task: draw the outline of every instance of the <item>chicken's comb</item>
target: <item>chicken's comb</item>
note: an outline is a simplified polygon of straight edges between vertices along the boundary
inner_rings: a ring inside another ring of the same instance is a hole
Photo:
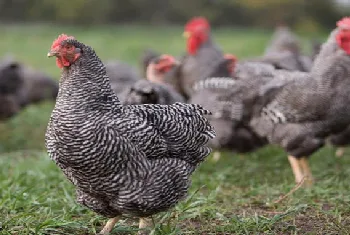
[[[350,28],[350,17],[345,17],[343,18],[337,22],[337,27],[342,28]]]
[[[194,28],[198,27],[202,27],[206,29],[210,29],[210,25],[207,19],[203,17],[195,17],[193,18],[189,21],[186,23],[185,27],[185,31],[189,31]]]
[[[51,47],[51,49],[52,49],[60,45],[62,41],[69,39],[74,39],[74,37],[73,36],[69,36],[65,34],[60,34],[62,35],[59,35],[57,39],[55,39]]]

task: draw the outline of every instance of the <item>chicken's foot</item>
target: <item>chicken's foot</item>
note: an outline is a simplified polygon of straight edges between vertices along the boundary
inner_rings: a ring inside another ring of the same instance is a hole
[[[213,161],[215,162],[219,161],[219,160],[221,156],[221,155],[220,151],[215,151],[213,154]]]
[[[120,219],[120,217],[118,216],[113,218],[112,218],[108,220],[108,221],[104,227],[99,234],[100,235],[106,235],[110,233],[113,229],[115,225]]]
[[[140,230],[138,231],[138,235],[148,235],[149,233],[148,229],[153,227],[153,225],[152,218],[140,218],[139,223],[139,228]]]
[[[343,156],[345,151],[345,148],[344,147],[341,147],[337,148],[337,149],[335,153],[335,156],[339,158]]]

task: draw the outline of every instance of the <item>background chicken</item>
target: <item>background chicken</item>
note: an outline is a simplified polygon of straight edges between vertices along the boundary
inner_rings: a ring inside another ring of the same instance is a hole
[[[263,56],[259,58],[253,59],[247,61],[256,62],[260,62],[269,64],[273,65],[277,69],[281,69],[293,71],[301,71],[306,72],[310,71],[312,65],[312,61],[311,57],[305,56],[301,54],[300,42],[297,37],[290,29],[290,28],[284,25],[282,25],[277,27],[268,46],[267,47]]]
[[[139,71],[134,67],[124,62],[117,60],[111,60],[106,62],[106,69],[108,76],[109,76],[112,89],[118,96],[122,101],[125,97],[125,93],[128,88],[136,82],[140,80],[141,78]]]
[[[48,55],[57,57],[56,61],[62,72],[59,94],[46,133],[46,145],[50,156],[62,170],[69,180],[77,187],[77,201],[98,213],[111,218],[101,232],[103,234],[109,233],[121,215],[128,214],[142,218],[170,208],[185,197],[190,184],[189,178],[199,163],[203,161],[210,151],[205,145],[209,139],[214,138],[214,131],[205,117],[209,112],[197,105],[180,104],[168,105],[137,105],[123,106],[111,88],[109,80],[104,66],[91,47],[85,45],[66,35],[60,35],[53,43]],[[140,228],[144,227],[144,221],[140,219]]]
[[[337,28],[332,32],[315,60],[313,67],[307,79],[296,79],[276,88],[272,86],[264,91],[261,97],[261,105],[251,123],[252,126],[259,135],[267,137],[271,143],[280,145],[288,152],[291,165],[295,176],[296,182],[301,182],[305,178],[310,179],[312,178],[306,157],[310,155],[324,145],[325,138],[331,134],[336,133],[346,128],[350,121],[349,110],[348,104],[350,100],[348,93],[350,86],[349,80],[350,74],[349,63],[350,65],[350,49],[349,45],[350,37],[350,18],[344,18],[337,23]]]
[[[195,17],[188,22],[185,26],[185,30],[184,35],[187,39],[186,45],[187,49],[187,54],[182,58],[180,67],[179,67],[177,75],[178,77],[178,85],[182,91],[183,95],[187,98],[191,96],[192,92],[192,87],[196,81],[204,79],[213,76],[212,72],[218,68],[219,64],[225,60],[224,56],[222,52],[215,44],[213,40],[211,35],[209,22],[205,18],[201,17]],[[214,75],[215,77],[220,75]]]
[[[169,84],[164,81],[164,76],[176,66],[179,64],[174,57],[167,55],[162,55],[156,57],[150,61],[147,70],[147,80],[142,79],[135,83],[126,91],[124,100],[122,100],[122,104],[173,104],[177,102],[181,102],[184,103],[185,101],[184,97],[180,94]]]
[[[0,116],[4,119],[11,117],[18,112],[22,108],[30,104],[31,104],[46,100],[52,100],[56,98],[58,91],[58,85],[56,81],[44,73],[28,66],[16,60],[11,56],[5,56],[0,62],[0,93],[1,99]]]

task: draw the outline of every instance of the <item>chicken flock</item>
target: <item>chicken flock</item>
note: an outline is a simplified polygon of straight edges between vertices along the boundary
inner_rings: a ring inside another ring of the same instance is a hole
[[[11,117],[28,104],[46,99],[57,99],[46,131],[45,142],[49,155],[75,187],[77,202],[110,219],[99,234],[109,234],[122,215],[130,215],[140,218],[139,231],[149,226],[148,218],[154,214],[168,209],[185,198],[190,185],[190,177],[200,163],[204,161],[213,148],[218,161],[222,149],[236,153],[251,152],[269,144],[280,146],[286,153],[297,184],[312,185],[313,179],[307,158],[327,143],[341,147],[350,144],[350,58],[350,17],[345,17],[337,22],[336,27],[322,45],[315,47],[317,51],[311,56],[302,55],[297,38],[286,26],[279,26],[263,56],[239,61],[233,54],[223,52],[215,42],[209,22],[203,17],[194,17],[185,25],[186,53],[178,58],[149,49],[145,50],[140,59],[141,71],[121,61],[110,61],[103,63],[92,48],[72,36],[60,35],[52,44],[48,56],[56,58],[56,64],[62,70],[59,84],[46,75],[28,68],[12,58],[5,57],[0,64],[0,99],[4,105],[0,105],[0,118],[5,119]]]

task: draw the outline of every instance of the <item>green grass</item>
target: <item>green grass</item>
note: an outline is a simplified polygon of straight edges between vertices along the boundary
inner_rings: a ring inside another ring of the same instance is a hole
[[[286,156],[279,148],[268,147],[256,152],[242,156],[226,153],[216,164],[210,157],[194,174],[190,197],[172,210],[158,215],[154,217],[156,224],[153,234],[350,234],[350,173],[348,151],[343,158],[335,158],[333,148],[327,147],[315,154],[311,159],[311,165],[316,181],[315,185],[310,189],[301,188],[279,203],[273,203],[294,187],[293,178]],[[0,125],[0,234],[93,234],[101,229],[105,219],[78,205],[75,201],[74,189],[48,157],[44,149],[44,132],[53,104],[49,102],[29,107],[11,120]],[[2,33],[0,41],[0,54],[12,52],[21,60],[58,78],[59,72],[54,61],[45,57],[54,38],[60,33],[64,32],[72,35],[94,47],[103,60],[117,58],[137,65],[137,59],[142,49],[148,46],[170,54],[179,55],[183,52],[184,41],[180,38],[182,27],[150,28],[138,26],[83,28],[48,26],[0,26]],[[221,29],[214,32],[215,38],[225,51],[236,54],[240,58],[261,54],[271,32],[240,29]],[[137,221],[132,218],[126,218],[114,229],[113,234],[132,234],[137,232]]]

